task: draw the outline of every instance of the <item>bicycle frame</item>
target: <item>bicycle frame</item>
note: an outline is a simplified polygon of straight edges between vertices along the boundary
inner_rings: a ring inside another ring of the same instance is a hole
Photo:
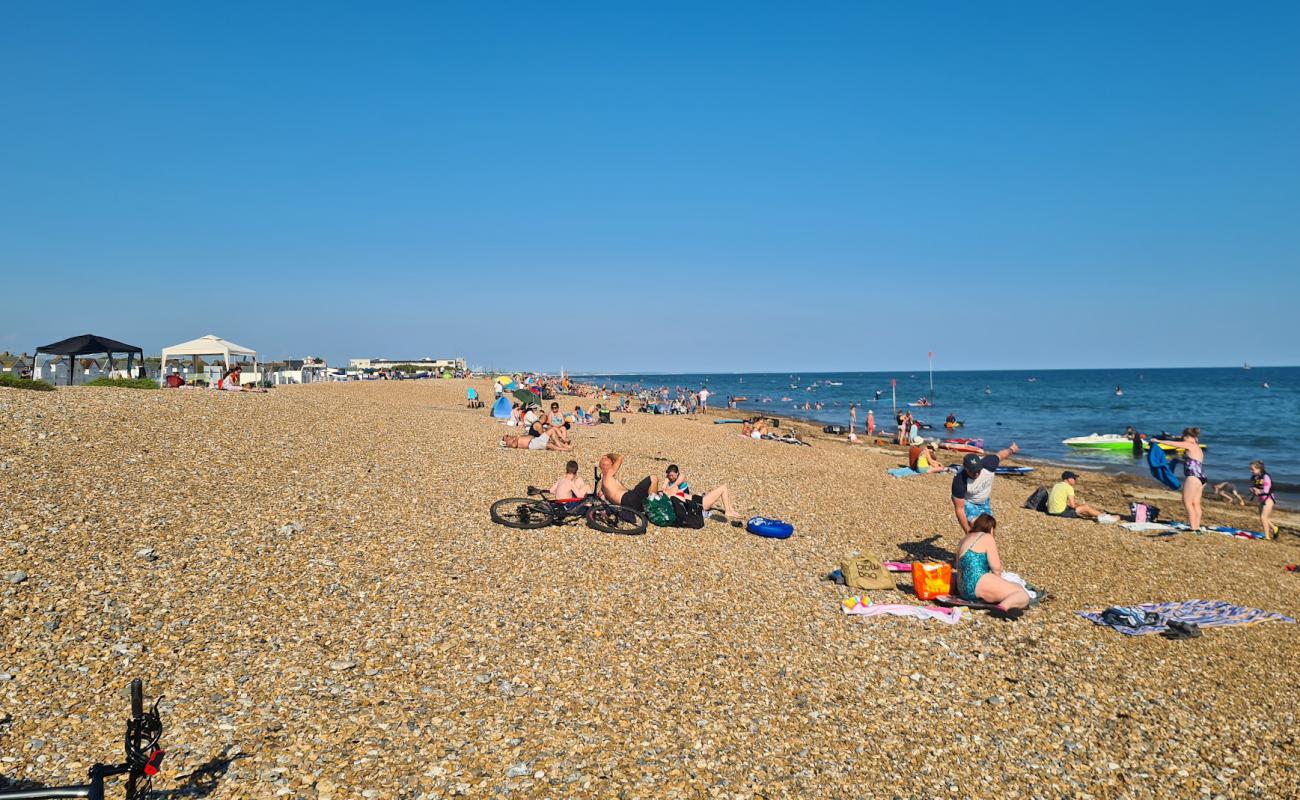
[[[128,721],[125,742],[127,762],[115,765],[93,764],[89,769],[87,784],[0,791],[0,800],[54,800],[58,798],[83,798],[87,800],[105,800],[104,779],[119,775],[128,775],[124,795],[130,800],[137,797],[140,778],[151,777],[157,773],[164,751],[158,748],[155,739],[149,740],[150,726],[156,723],[158,736],[161,736],[161,724],[158,720],[156,708],[147,716],[144,711],[142,681],[138,677],[130,683],[132,715]],[[144,750],[146,744],[151,747],[147,755]]]

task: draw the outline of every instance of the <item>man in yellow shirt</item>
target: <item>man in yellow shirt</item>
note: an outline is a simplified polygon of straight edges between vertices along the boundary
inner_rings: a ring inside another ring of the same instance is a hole
[[[1061,481],[1054,485],[1050,491],[1047,506],[1047,515],[1070,518],[1096,519],[1104,513],[1078,501],[1075,492],[1075,485],[1080,477],[1075,472],[1067,470],[1063,472]]]

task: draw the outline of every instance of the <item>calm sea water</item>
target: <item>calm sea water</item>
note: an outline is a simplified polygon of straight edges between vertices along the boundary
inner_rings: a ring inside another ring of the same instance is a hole
[[[1065,438],[1096,433],[1122,433],[1129,424],[1145,433],[1179,433],[1184,427],[1198,426],[1208,447],[1206,469],[1211,481],[1231,480],[1241,491],[1249,485],[1249,461],[1264,459],[1281,497],[1292,507],[1300,497],[1300,453],[1295,446],[1300,434],[1300,367],[1186,369],[934,372],[932,393],[928,372],[900,373],[661,374],[580,376],[584,380],[619,386],[708,388],[714,395],[709,405],[724,406],[729,395],[747,397],[738,404],[742,412],[766,413],[848,425],[850,402],[858,404],[859,429],[865,426],[866,410],[874,410],[877,426],[893,429],[893,390],[900,410],[923,395],[932,398],[934,408],[910,408],[917,418],[934,425],[928,436],[983,437],[987,446],[1000,448],[1015,439],[1026,456],[1062,463],[1148,475],[1144,461],[1135,461],[1130,455],[1078,451],[1061,444]],[[950,435],[941,425],[951,411],[966,425]],[[803,402],[824,404],[822,409],[802,410]]]

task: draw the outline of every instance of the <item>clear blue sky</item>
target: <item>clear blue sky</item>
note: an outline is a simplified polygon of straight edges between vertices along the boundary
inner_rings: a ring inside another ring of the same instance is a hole
[[[945,369],[1298,363],[1295,324],[1300,306],[1300,4],[1292,3],[410,3],[1,3],[0,17],[0,349],[15,350],[89,331],[157,349],[211,332],[274,356],[463,356],[477,364],[620,371],[920,369],[930,348]]]

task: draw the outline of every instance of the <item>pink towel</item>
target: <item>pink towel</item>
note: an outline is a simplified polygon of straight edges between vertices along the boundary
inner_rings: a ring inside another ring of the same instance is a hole
[[[882,615],[903,616],[909,616],[925,620],[935,619],[949,625],[958,623],[963,615],[964,609],[960,607],[947,608],[936,606],[917,606],[900,604],[863,605],[859,604],[850,608],[844,607],[844,613],[849,614],[870,617]]]

